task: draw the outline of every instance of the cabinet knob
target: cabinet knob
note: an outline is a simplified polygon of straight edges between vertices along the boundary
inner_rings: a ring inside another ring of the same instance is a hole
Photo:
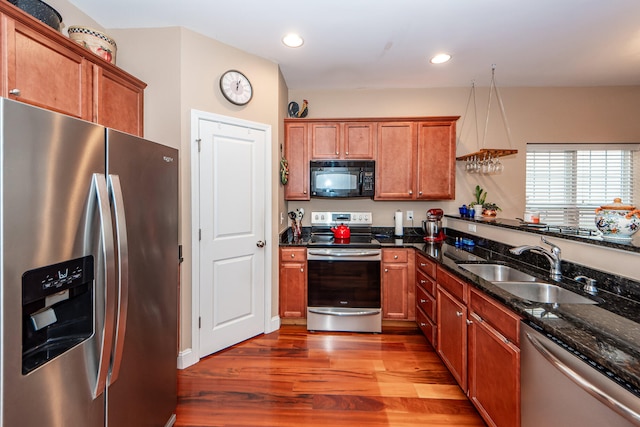
[[[424,263],[420,263],[421,268],[422,267],[425,267],[427,265]]]
[[[339,155],[339,151],[335,151],[337,152],[334,154]]]
[[[409,190],[409,195],[413,195],[413,191],[411,190]]]
[[[346,150],[345,155],[347,155],[348,157],[349,153],[348,150],[347,152]]]
[[[473,322],[471,320],[467,319],[466,321],[467,325],[471,325]]]
[[[426,303],[426,300],[424,299],[420,299],[420,303]]]
[[[17,96],[21,96],[21,90],[16,88],[9,91],[10,96],[11,95]]]
[[[420,284],[422,284],[426,283],[426,280],[421,279],[420,282]]]
[[[420,324],[421,327],[426,327],[427,326],[426,323],[422,322]]]
[[[300,272],[304,272],[304,268],[300,268]]]
[[[292,253],[291,256],[291,258],[295,258],[295,254]]]
[[[303,193],[304,194],[306,195],[307,194],[307,190],[304,190]]]
[[[422,195],[424,193],[421,191],[419,191],[419,195]]]
[[[385,268],[384,272],[386,272],[384,273],[388,272],[388,269]]]
[[[462,317],[463,313],[459,311],[456,311],[456,316],[458,317]]]
[[[394,259],[398,259],[398,255],[394,255]]]

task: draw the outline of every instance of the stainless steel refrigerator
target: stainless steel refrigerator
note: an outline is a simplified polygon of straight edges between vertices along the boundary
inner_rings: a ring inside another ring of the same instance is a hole
[[[0,427],[119,427],[170,426],[175,421],[176,395],[178,280],[178,152],[172,148],[7,99],[0,99],[1,282],[0,345],[1,385]]]

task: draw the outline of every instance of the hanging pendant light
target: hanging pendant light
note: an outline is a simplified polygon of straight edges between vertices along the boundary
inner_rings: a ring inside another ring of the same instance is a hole
[[[464,169],[469,173],[496,174],[503,172],[504,166],[499,158],[507,155],[516,154],[518,150],[510,148],[506,149],[494,148],[485,148],[486,138],[488,129],[490,112],[493,94],[494,94],[499,105],[509,145],[512,148],[510,129],[507,120],[503,102],[495,82],[495,63],[492,66],[492,75],[490,87],[485,126],[483,137],[482,146],[479,151],[458,157],[455,160],[467,162]],[[478,142],[477,125],[477,118],[475,102],[475,83],[473,83],[467,108],[468,109],[472,96],[474,103],[474,110],[476,126],[476,139]]]

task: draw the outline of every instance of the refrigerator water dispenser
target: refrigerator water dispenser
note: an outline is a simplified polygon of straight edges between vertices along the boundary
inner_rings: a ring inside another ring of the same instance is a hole
[[[22,275],[22,374],[26,374],[69,350],[93,335],[93,308],[94,260],[92,255],[85,257],[27,271]]]

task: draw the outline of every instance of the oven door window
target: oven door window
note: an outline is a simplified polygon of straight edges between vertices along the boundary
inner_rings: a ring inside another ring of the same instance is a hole
[[[344,261],[322,260],[308,260],[308,307],[341,307],[364,308],[381,308],[380,262],[376,261]]]

